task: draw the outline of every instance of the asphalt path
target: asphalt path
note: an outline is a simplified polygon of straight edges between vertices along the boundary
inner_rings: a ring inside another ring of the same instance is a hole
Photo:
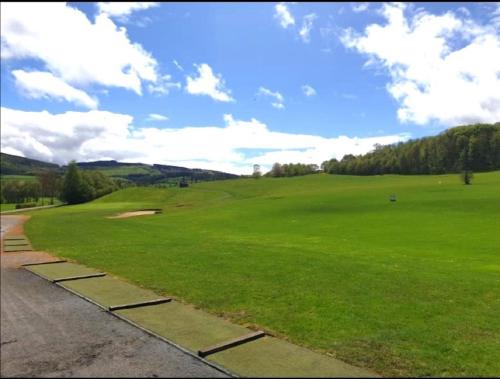
[[[1,253],[1,266],[0,373],[0,377],[223,377],[227,375],[174,347],[111,315],[98,307],[43,279],[19,267],[23,263],[50,260],[50,256],[41,252]],[[16,217],[1,216],[2,234],[17,223]]]

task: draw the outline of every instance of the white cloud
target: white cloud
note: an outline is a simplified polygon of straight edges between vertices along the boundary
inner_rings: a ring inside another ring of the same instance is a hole
[[[367,2],[359,2],[357,3],[350,4],[352,9],[355,13],[365,12],[369,7],[369,3]]]
[[[291,14],[286,4],[284,3],[280,3],[275,6],[275,13],[274,17],[278,19],[280,23],[280,25],[284,28],[288,28],[288,26],[293,25],[295,24],[295,20],[293,16]]]
[[[225,84],[224,81],[220,75],[214,75],[211,67],[207,64],[204,63],[199,65],[195,65],[198,71],[198,77],[194,77],[186,76],[186,86],[185,88],[188,93],[195,95],[206,95],[217,101],[227,102],[231,102],[235,100],[230,95],[231,91],[225,88]]]
[[[35,99],[44,98],[50,98],[58,100],[64,100],[91,109],[95,109],[98,105],[98,101],[83,91],[73,87],[48,72],[44,72],[36,71],[28,72],[21,70],[14,70],[12,73],[16,80],[16,85],[26,97]]]
[[[260,87],[257,93],[257,95],[269,96],[270,97],[274,98],[274,101],[270,104],[274,107],[278,109],[284,109],[284,98],[282,94],[277,91],[276,92],[272,92],[272,91],[264,87]]]
[[[2,146],[2,153],[24,157],[26,156],[20,151],[14,148],[8,146],[4,148]]]
[[[116,17],[121,18],[129,16],[134,11],[144,10],[149,8],[158,6],[159,4],[155,2],[100,2],[96,3],[99,13],[103,13],[108,15],[112,17]]]
[[[107,144],[110,149],[119,145],[120,141],[127,138],[129,125],[132,121],[132,116],[96,110],[85,112],[67,112],[60,114],[52,114],[46,111],[38,112],[21,111],[2,107],[1,112],[2,116],[1,123],[1,141],[2,151],[6,148],[16,149],[26,156],[51,162],[66,163],[72,159],[86,159],[98,155],[92,145],[101,141]]]
[[[313,13],[305,16],[304,15],[302,27],[299,32],[299,36],[300,36],[303,42],[308,43],[310,42],[310,33],[312,29],[313,23],[317,16],[317,15]]]
[[[133,124],[133,118],[128,115],[102,111],[72,112],[53,114],[46,111],[40,112],[28,112],[1,107],[1,150],[38,159],[64,164],[73,159],[84,161],[111,159],[122,161],[166,164],[189,167],[207,168],[242,174],[250,174],[254,163],[262,165],[263,170],[269,170],[274,162],[286,163],[291,162],[313,163],[318,164],[333,157],[341,159],[344,154],[361,154],[370,151],[376,143],[385,144],[406,140],[408,135],[397,135],[367,138],[348,137],[344,136],[329,138],[314,135],[285,133],[272,131],[263,123],[253,118],[249,121],[237,120],[231,115],[224,115],[224,126],[165,128],[138,127]],[[260,150],[269,150],[251,158],[244,154],[245,149]]]
[[[462,13],[466,16],[470,16],[471,14],[469,10],[467,8],[462,6],[463,7],[460,7],[456,10]]]
[[[412,122],[423,125],[435,120],[447,125],[481,122],[496,122],[500,119],[500,39],[495,29],[490,25],[479,25],[464,16],[460,16],[450,11],[441,15],[433,15],[421,10],[411,17],[405,15],[406,4],[384,4],[380,12],[386,19],[386,25],[373,24],[368,26],[361,35],[350,29],[346,30],[341,39],[344,45],[368,56],[367,66],[379,65],[388,70],[391,80],[387,85],[387,90],[399,102],[398,117],[401,122]]]
[[[171,82],[172,76],[167,74],[162,76],[154,83],[150,83],[147,87],[149,92],[158,95],[165,95],[169,93],[171,89],[181,89],[181,82]]]
[[[173,63],[180,71],[184,71],[184,68],[175,60],[172,61]]]
[[[150,121],[168,121],[169,118],[166,116],[160,114],[152,113],[148,116],[147,120]]]
[[[306,84],[301,87],[304,94],[304,95],[308,97],[316,95],[316,90],[312,87],[311,86]]]
[[[84,13],[64,3],[3,3],[1,5],[1,31],[2,59],[34,59],[42,61],[46,70],[70,85],[78,85],[98,84],[104,86],[124,88],[142,94],[142,81],[154,83],[158,80],[157,61],[141,45],[130,40],[125,27],[117,27],[106,13],[97,14],[94,23],[90,21]]]

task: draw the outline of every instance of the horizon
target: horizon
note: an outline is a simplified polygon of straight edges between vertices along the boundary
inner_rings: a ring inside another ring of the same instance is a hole
[[[372,150],[375,144],[390,144],[437,134],[450,127],[475,123],[493,123],[500,120],[500,5],[496,3],[162,3],[1,3],[1,77],[1,152],[65,166],[72,158],[78,162],[105,161],[166,165],[219,171],[241,175],[251,175],[255,163],[268,172],[274,162],[316,164],[348,154],[363,154]]]

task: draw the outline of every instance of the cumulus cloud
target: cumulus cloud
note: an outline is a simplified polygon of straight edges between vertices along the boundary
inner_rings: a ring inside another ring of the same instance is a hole
[[[311,86],[306,84],[301,87],[303,92],[305,96],[310,97],[316,95],[316,90],[312,87]]]
[[[148,9],[149,8],[158,6],[159,4],[155,2],[98,2],[96,5],[98,9],[99,13],[103,13],[108,15],[112,17],[117,17],[121,18],[129,16],[132,13],[136,11]]]
[[[282,94],[277,91],[276,92],[272,92],[272,91],[264,87],[259,87],[259,91],[258,89],[257,95],[267,96],[272,98],[275,100],[270,104],[274,107],[278,109],[284,109],[284,98]]]
[[[261,164],[264,170],[269,170],[274,162],[286,163],[291,162],[313,163],[318,164],[333,157],[341,159],[344,154],[361,154],[372,150],[375,144],[388,144],[405,140],[409,137],[405,134],[368,138],[362,138],[342,136],[334,138],[330,138],[314,135],[285,133],[272,131],[263,123],[253,118],[249,120],[238,120],[228,114],[224,115],[224,126],[219,126],[172,128],[162,128],[140,127],[133,125],[133,116],[102,111],[72,112],[53,114],[46,111],[40,112],[30,112],[1,107],[1,150],[38,159],[64,164],[73,159],[81,161],[112,159],[122,161],[166,164],[190,167],[208,168],[241,174],[251,174],[253,164]],[[251,158],[243,152],[247,149],[267,151]]]
[[[498,33],[491,25],[478,25],[461,12],[461,16],[451,11],[436,16],[421,10],[412,16],[406,16],[407,5],[390,3],[382,6],[381,13],[386,20],[385,25],[371,24],[360,34],[351,29],[345,30],[341,40],[345,46],[368,56],[367,67],[376,66],[386,68],[392,80],[387,84],[387,91],[399,102],[398,117],[401,122],[412,122],[423,125],[435,120],[447,125],[481,122],[495,122],[500,120],[500,41]]]
[[[316,14],[312,13],[305,16],[304,15],[302,27],[299,32],[299,35],[303,42],[308,43],[310,42],[310,33],[312,29],[314,20],[317,18]]]
[[[195,65],[198,71],[198,76],[196,77],[187,76],[186,81],[186,86],[185,88],[188,93],[195,95],[206,95],[217,101],[226,102],[231,102],[235,100],[230,95],[231,91],[225,88],[225,84],[222,76],[214,74],[211,68],[208,64],[203,63],[199,65]]]
[[[160,114],[152,113],[148,116],[147,120],[150,121],[168,121],[168,117]]]
[[[90,96],[85,92],[75,88],[66,83],[49,72],[44,72],[36,71],[28,72],[21,70],[14,70],[12,73],[16,81],[16,85],[26,97],[35,99],[46,98],[59,100],[63,100],[91,109],[95,109],[98,105],[98,101]]]
[[[156,83],[158,79],[157,62],[141,45],[130,40],[125,27],[117,27],[105,12],[96,15],[94,23],[90,21],[84,13],[64,3],[2,3],[1,4],[1,48],[2,59],[34,59],[43,62],[46,70],[70,85],[74,86],[96,84],[104,86],[124,88],[142,94],[142,82]]]
[[[284,3],[280,3],[275,6],[275,13],[274,17],[279,21],[280,25],[284,28],[288,28],[288,26],[293,25],[295,24],[295,20],[293,16],[291,14],[286,4]]]
[[[100,153],[94,150],[95,142],[104,141],[111,146],[117,146],[119,142],[127,138],[129,125],[132,121],[132,117],[128,115],[94,110],[86,112],[67,112],[60,114],[52,114],[46,111],[38,112],[30,112],[1,107],[2,116],[1,123],[1,142],[2,152],[6,148],[15,149],[21,152],[26,156],[51,162],[66,163],[72,159],[80,159],[85,160],[92,157],[98,157]]]

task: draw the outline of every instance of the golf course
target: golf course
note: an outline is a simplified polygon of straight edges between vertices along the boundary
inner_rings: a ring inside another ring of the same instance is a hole
[[[297,344],[387,376],[496,376],[500,371],[500,171],[474,174],[473,185],[463,185],[458,174],[357,176],[320,174],[286,178],[235,179],[195,183],[186,188],[133,187],[122,189],[88,203],[28,212],[31,217],[24,228],[34,248],[107,272],[160,294],[174,296],[179,300],[242,325],[256,327]],[[119,213],[160,208],[163,213],[127,218],[111,218]],[[388,201],[393,194],[397,201]]]

